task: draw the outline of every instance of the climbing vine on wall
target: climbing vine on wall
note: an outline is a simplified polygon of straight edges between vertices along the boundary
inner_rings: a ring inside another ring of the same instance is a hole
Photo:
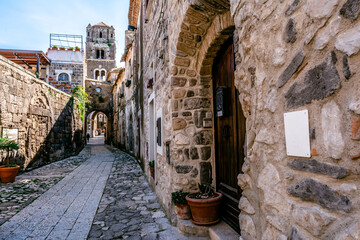
[[[79,102],[77,106],[78,106],[78,109],[81,120],[84,121],[84,120],[86,105],[89,101],[89,99],[88,95],[85,91],[85,88],[81,86],[76,86],[73,90],[72,92],[71,103],[72,104],[74,100],[74,97],[78,99]]]

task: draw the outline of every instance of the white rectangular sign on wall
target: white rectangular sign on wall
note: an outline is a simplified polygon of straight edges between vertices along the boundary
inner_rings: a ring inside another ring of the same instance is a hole
[[[309,128],[309,124],[308,109],[299,111],[284,113],[285,138],[286,142],[286,147],[287,155],[290,156],[306,157],[310,157],[310,147]]]

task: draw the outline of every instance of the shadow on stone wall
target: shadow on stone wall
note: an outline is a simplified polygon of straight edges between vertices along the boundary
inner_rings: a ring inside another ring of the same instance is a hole
[[[21,166],[21,169],[24,170],[25,161],[30,163],[26,166],[26,170],[35,168],[72,156],[76,155],[82,150],[85,144],[84,132],[76,125],[77,121],[74,117],[79,115],[75,113],[76,110],[70,100],[66,106],[62,111],[42,143],[36,142],[35,145],[32,138],[36,137],[37,130],[41,131],[41,129],[28,129],[25,145],[25,155],[19,151],[11,153],[10,158],[10,163],[15,163]]]

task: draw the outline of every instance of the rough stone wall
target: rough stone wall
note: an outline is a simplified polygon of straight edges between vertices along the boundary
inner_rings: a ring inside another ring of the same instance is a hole
[[[110,72],[116,65],[116,61],[114,60],[101,60],[91,59],[87,59],[86,62],[87,71],[86,69],[87,75],[87,77],[91,79],[94,79],[94,73],[95,69],[104,69],[106,70],[106,74]]]
[[[247,145],[248,153],[243,174],[239,175],[238,182],[244,191],[240,206],[242,210],[240,221],[243,239],[276,239],[289,237],[293,239],[358,239],[360,232],[358,197],[359,181],[359,165],[355,157],[359,151],[357,120],[359,116],[355,106],[359,103],[359,82],[356,76],[357,67],[359,63],[359,45],[355,39],[359,38],[358,26],[359,2],[350,0],[312,1],[291,0],[282,2],[270,1],[254,2],[231,1],[231,13],[236,26],[238,41],[237,66],[235,74],[235,83],[240,92],[240,98],[244,112],[247,118]],[[303,109],[309,110],[309,118],[312,155],[310,159],[301,159],[287,156],[285,148],[283,113]]]
[[[238,176],[238,183],[243,191],[239,206],[241,213],[239,217],[242,239],[358,239],[360,234],[359,209],[359,136],[360,110],[359,82],[356,77],[360,48],[358,18],[360,2],[351,0],[316,0],[307,1],[297,0],[271,1],[209,1],[205,0],[181,1],[169,1],[153,0],[151,6],[143,15],[150,16],[144,27],[144,115],[144,131],[142,137],[145,155],[145,162],[149,160],[148,150],[149,142],[149,110],[148,103],[150,96],[154,96],[155,112],[162,111],[162,144],[169,141],[171,152],[170,165],[166,161],[164,151],[156,155],[156,176],[154,182],[149,178],[168,213],[173,216],[170,193],[175,190],[196,190],[196,185],[210,166],[215,179],[214,129],[202,127],[203,117],[214,116],[211,72],[213,61],[222,44],[233,35],[236,60],[235,83],[246,120],[247,153],[242,171]],[[305,109],[309,111],[311,158],[299,158],[286,156],[283,113]],[[151,89],[147,87],[150,78],[154,83]],[[145,173],[150,176],[149,171],[145,166]]]
[[[20,148],[12,159],[22,166],[22,170],[28,167],[36,167],[42,165],[77,154],[84,146],[83,124],[78,113],[76,101],[73,105],[69,101],[71,96],[60,91],[37,79],[34,74],[0,56],[0,129],[5,128],[18,129],[18,143]]]
[[[53,62],[52,62],[49,68],[49,77],[53,77],[53,80],[49,82],[49,84],[58,89],[71,95],[71,91],[74,87],[78,85],[83,86],[83,80],[84,82],[83,72],[84,74],[83,64],[60,63]],[[71,75],[71,81],[58,81],[57,76],[60,74],[56,72],[58,70],[64,70]],[[68,72],[69,69],[72,72]],[[66,86],[70,86],[70,88],[68,87]]]

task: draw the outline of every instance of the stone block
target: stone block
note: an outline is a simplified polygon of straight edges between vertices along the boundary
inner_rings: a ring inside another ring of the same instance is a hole
[[[197,109],[204,108],[209,108],[211,105],[211,100],[207,98],[193,98],[191,99],[185,99],[184,102],[184,109],[187,110]]]
[[[211,156],[211,147],[202,147],[201,146],[200,151],[201,160],[208,160]]]
[[[350,79],[351,75],[351,73],[348,62],[348,59],[346,55],[344,55],[343,58],[343,71],[344,77],[348,80]]]
[[[352,20],[356,20],[358,18],[360,11],[360,0],[347,0],[340,10],[340,15],[344,16],[344,17]]]
[[[206,116],[207,111],[199,110],[198,110],[194,112],[194,119],[195,125],[197,128],[201,128],[203,125],[203,119],[207,117]]]
[[[314,100],[321,100],[334,94],[336,90],[341,89],[341,80],[335,65],[336,61],[336,54],[331,54],[325,61],[307,72],[304,81],[301,83],[294,83],[285,95],[286,101],[286,106],[288,109],[302,106],[310,103]]]
[[[174,167],[176,168],[175,169],[178,174],[186,174],[190,172],[193,168],[193,166],[182,165],[178,165]]]
[[[359,116],[355,116],[353,117],[352,118],[352,139],[355,140],[360,140],[360,118]]]
[[[197,168],[195,168],[191,171],[191,175],[189,175],[193,178],[197,177],[198,173],[199,172]]]
[[[186,85],[187,81],[187,79],[185,78],[176,77],[172,77],[171,80],[171,86],[180,87],[184,87]]]
[[[193,97],[195,95],[194,91],[190,90],[189,90],[186,95],[188,97]]]
[[[194,47],[190,47],[190,46],[184,43],[178,43],[177,50],[179,52],[181,52],[190,56],[194,56],[196,52],[196,49]]]
[[[290,235],[289,240],[305,240],[306,238],[299,232],[297,228],[293,226],[291,230],[291,231]]]
[[[185,96],[186,92],[186,90],[184,89],[176,89],[172,91],[172,94],[175,99],[183,98]]]
[[[326,227],[333,222],[336,218],[316,208],[308,208],[300,207],[295,205],[293,210],[292,212],[292,216],[297,224],[301,226],[315,236],[319,236],[320,235],[325,231],[326,231]]]
[[[190,144],[190,139],[186,136],[182,134],[178,134],[175,136],[174,143],[177,145],[186,145]]]
[[[305,55],[304,50],[300,50],[302,51],[299,51],[288,66],[280,76],[277,85],[277,87],[281,88],[297,71],[301,65],[305,57]]]
[[[172,119],[172,123],[173,129],[174,131],[183,129],[185,128],[187,124],[185,120],[180,118],[174,118]]]
[[[295,197],[298,197],[305,201],[310,201],[318,204],[324,208],[331,210],[341,210],[345,212],[349,212],[351,208],[352,203],[347,197],[336,192],[327,186],[310,178],[308,178],[299,181],[287,188],[288,193]]]
[[[186,58],[176,57],[174,61],[174,63],[176,66],[185,67],[189,67],[190,63],[190,60]]]
[[[354,27],[347,30],[338,35],[336,39],[335,45],[336,49],[337,49],[345,53],[349,56],[351,56],[354,54],[358,53],[360,49],[360,23],[357,23]]]
[[[240,212],[239,220],[241,228],[241,235],[248,235],[253,239],[257,239],[256,228],[255,230],[255,225],[251,217],[248,215],[241,213]]]
[[[196,85],[197,84],[197,80],[195,79],[190,79],[189,82],[189,86],[191,87]]]
[[[344,178],[349,175],[349,170],[342,167],[324,163],[319,162],[313,159],[307,160],[309,159],[296,159],[294,160],[289,162],[288,164],[291,168],[295,170],[306,171],[315,173],[324,174],[330,176],[334,178],[340,179]]]
[[[209,162],[200,162],[200,184],[205,184],[209,182],[209,181],[212,177],[212,170],[211,163]]]
[[[299,6],[300,0],[294,0],[292,4],[289,6],[285,12],[285,15],[288,16],[295,12],[298,8],[300,5]]]
[[[186,75],[190,77],[195,77],[196,75],[196,71],[188,69],[186,72]]]
[[[199,145],[207,145],[212,143],[213,137],[212,131],[207,130],[203,130],[196,133],[195,132],[194,139],[196,144]]]
[[[255,210],[246,197],[241,197],[239,202],[239,206],[238,206],[241,211],[246,213],[250,215],[254,215],[255,214]]]
[[[321,111],[321,121],[323,133],[323,141],[326,149],[329,156],[336,159],[340,159],[344,151],[345,145],[342,134],[342,113],[339,107],[334,101],[330,101],[324,105]]]
[[[286,26],[285,31],[285,41],[288,43],[294,43],[296,41],[296,37],[297,33],[295,26],[296,24],[294,19],[292,18],[290,18]]]
[[[190,152],[190,156],[192,160],[196,160],[199,159],[198,149],[195,147],[193,148],[191,148]]]

